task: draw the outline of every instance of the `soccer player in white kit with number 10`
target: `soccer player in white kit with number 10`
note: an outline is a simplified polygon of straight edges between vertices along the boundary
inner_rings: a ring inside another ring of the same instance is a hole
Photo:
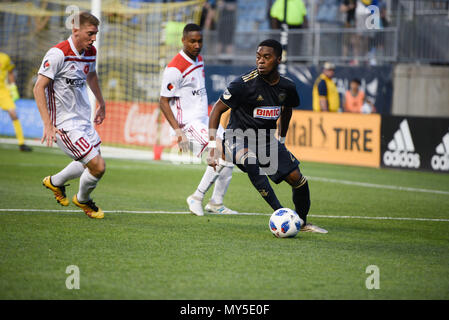
[[[209,144],[208,129],[208,106],[205,82],[204,63],[200,54],[203,39],[200,27],[195,24],[187,24],[184,28],[182,37],[183,49],[173,58],[164,71],[161,87],[160,102],[160,107],[162,111],[177,137],[178,145],[182,152],[192,151],[195,155],[200,156]],[[236,214],[237,212],[229,209],[223,205],[223,199],[232,178],[233,163],[221,161],[215,170],[208,166],[195,192],[186,199],[191,212],[199,217],[204,215],[202,203],[205,194],[211,186],[215,183],[214,191],[209,202],[205,207],[206,211],[217,213]],[[217,133],[219,146],[224,130],[221,126]]]
[[[90,195],[105,172],[105,163],[100,153],[99,147],[101,140],[91,121],[91,108],[86,87],[87,83],[97,99],[99,105],[96,111],[94,120],[95,124],[101,124],[105,117],[105,103],[100,90],[97,74],[95,70],[96,50],[93,45],[98,31],[99,19],[87,12],[82,12],[74,17],[71,37],[56,45],[47,52],[38,73],[38,77],[34,89],[34,96],[44,125],[42,143],[46,142],[46,146],[52,146],[54,141],[73,161],[57,174],[43,178],[43,185],[52,191],[58,203],[64,206],[69,204],[65,191],[65,183],[69,180],[80,177],[79,189],[72,199],[73,203],[82,209],[91,218],[100,219],[104,217],[103,211],[94,204]]]

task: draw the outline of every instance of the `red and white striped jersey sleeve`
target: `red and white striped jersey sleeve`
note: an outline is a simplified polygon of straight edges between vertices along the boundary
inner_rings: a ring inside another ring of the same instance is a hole
[[[43,59],[43,61],[40,68],[37,74],[41,74],[53,80],[58,72],[62,69],[64,63],[64,59],[65,57],[63,51],[62,51],[58,48],[52,47],[46,54]]]
[[[162,79],[161,90],[160,96],[161,94],[161,96],[170,98],[179,96],[179,92],[181,88],[182,82],[182,75],[178,68],[171,67],[167,67],[164,71]]]

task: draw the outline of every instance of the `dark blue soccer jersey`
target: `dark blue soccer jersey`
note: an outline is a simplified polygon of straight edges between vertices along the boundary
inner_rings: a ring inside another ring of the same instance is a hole
[[[256,69],[232,81],[225,92],[220,96],[220,100],[231,109],[231,115],[227,129],[241,129],[244,131],[248,129],[276,129],[277,121],[281,113],[281,107],[293,108],[298,106],[300,102],[295,84],[290,80],[281,76],[279,81],[276,85],[271,85],[263,79]]]

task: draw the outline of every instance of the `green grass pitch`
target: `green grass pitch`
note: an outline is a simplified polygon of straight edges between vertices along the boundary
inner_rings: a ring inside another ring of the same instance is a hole
[[[166,162],[139,161],[107,159],[107,172],[92,195],[96,203],[106,211],[105,219],[99,221],[88,218],[71,203],[68,208],[58,205],[50,192],[41,185],[43,177],[57,172],[70,161],[57,149],[35,147],[33,153],[20,153],[14,145],[0,144],[0,299],[217,299],[266,300],[335,299],[449,299],[449,175],[441,174],[342,166],[306,162],[301,164],[301,171],[309,177],[312,203],[309,221],[330,230],[328,234],[301,233],[293,239],[277,239],[269,232],[268,223],[271,210],[250,183],[246,175],[236,169],[224,203],[232,209],[260,215],[207,215],[201,218],[187,213],[186,197],[194,191],[204,171],[205,165],[176,165]],[[70,265],[78,266],[80,273],[80,290],[66,289],[66,268]],[[290,187],[285,183],[273,186],[284,206],[292,207]],[[379,269],[379,289],[367,290],[366,281],[370,274],[365,271],[372,264]],[[71,181],[67,192],[70,199],[78,187],[78,181]],[[148,213],[148,211],[163,211],[168,213]],[[385,217],[389,219],[372,219],[368,217]],[[403,191],[397,187],[412,188]]]

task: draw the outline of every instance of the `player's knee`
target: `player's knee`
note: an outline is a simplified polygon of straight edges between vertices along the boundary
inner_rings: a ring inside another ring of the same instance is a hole
[[[102,158],[98,165],[97,170],[98,170],[98,174],[101,176],[103,176],[106,170],[106,165],[104,160]]]
[[[98,178],[101,178],[104,174],[106,170],[106,165],[104,159],[101,157],[97,157],[93,159],[88,165],[89,170],[92,175]]]
[[[13,121],[18,119],[17,114],[15,110],[16,109],[12,109],[8,110],[8,112],[10,116],[10,117]]]
[[[298,168],[290,173],[284,180],[294,188],[300,187],[300,186],[304,185],[307,181],[307,180],[302,174]]]

